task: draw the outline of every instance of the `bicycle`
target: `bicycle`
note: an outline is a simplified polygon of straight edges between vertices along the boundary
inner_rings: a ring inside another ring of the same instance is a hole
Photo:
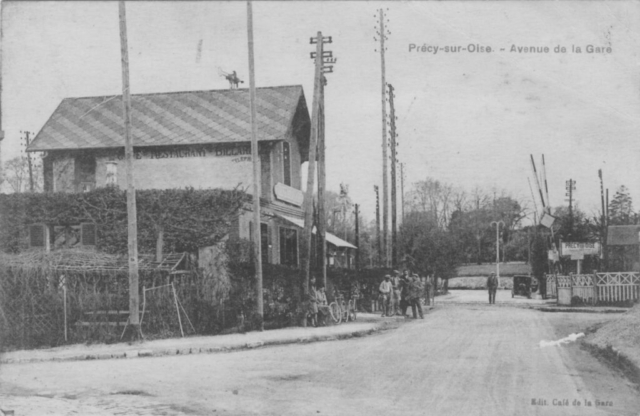
[[[341,323],[342,321],[347,322],[350,320],[355,321],[357,318],[357,312],[356,297],[353,297],[347,301],[345,301],[344,296],[341,292],[336,291],[336,300],[332,302],[329,306],[329,310],[332,320],[337,324]]]

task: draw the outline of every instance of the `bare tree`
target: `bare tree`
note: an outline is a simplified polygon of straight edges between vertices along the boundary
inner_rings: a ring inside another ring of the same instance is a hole
[[[30,183],[28,163],[28,156],[20,156],[11,159],[4,164],[2,175],[3,179],[8,183],[12,191],[16,193],[30,191]],[[34,186],[34,191],[41,191],[43,187],[43,176],[42,169],[37,156],[32,156],[32,170]]]

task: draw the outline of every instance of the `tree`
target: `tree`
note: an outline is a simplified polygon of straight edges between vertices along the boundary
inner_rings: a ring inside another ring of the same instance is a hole
[[[609,214],[610,218],[609,225],[626,225],[635,224],[637,221],[637,216],[633,210],[632,199],[626,187],[623,184],[616,192],[615,196],[609,205]]]
[[[449,230],[439,227],[431,213],[414,211],[405,215],[405,220],[400,229],[398,241],[400,257],[405,266],[424,275],[434,275],[445,280],[455,276],[457,267],[461,262],[460,252],[454,235]]]
[[[12,191],[16,193],[30,191],[29,162],[29,158],[31,158],[32,164],[32,172],[35,192],[42,191],[43,187],[43,175],[39,156],[23,155],[13,158],[6,162],[1,176],[9,185]]]

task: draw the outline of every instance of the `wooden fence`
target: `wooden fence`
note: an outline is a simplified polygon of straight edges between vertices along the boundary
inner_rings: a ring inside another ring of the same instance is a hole
[[[619,273],[598,273],[595,275],[597,296],[600,301],[605,302],[616,302],[640,299],[640,273],[628,272],[623,272]]]
[[[599,303],[618,303],[638,301],[640,298],[640,273],[630,272],[621,272],[617,273],[607,273],[585,274],[577,275],[573,274],[568,276],[558,275],[550,275],[546,276],[547,284],[547,297],[557,297],[558,305],[571,305],[575,298],[579,298],[581,303],[595,305]]]

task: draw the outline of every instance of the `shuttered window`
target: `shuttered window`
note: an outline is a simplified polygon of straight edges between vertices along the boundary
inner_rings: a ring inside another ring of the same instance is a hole
[[[95,246],[97,239],[97,229],[95,223],[82,223],[81,226],[81,245],[86,246]]]
[[[47,235],[45,227],[47,227],[43,224],[33,224],[29,226],[29,243],[30,247],[42,247],[42,248],[46,247],[46,239]]]
[[[283,155],[284,177],[284,184],[290,186],[291,186],[291,167],[290,148],[290,144],[287,142],[283,142]]]

